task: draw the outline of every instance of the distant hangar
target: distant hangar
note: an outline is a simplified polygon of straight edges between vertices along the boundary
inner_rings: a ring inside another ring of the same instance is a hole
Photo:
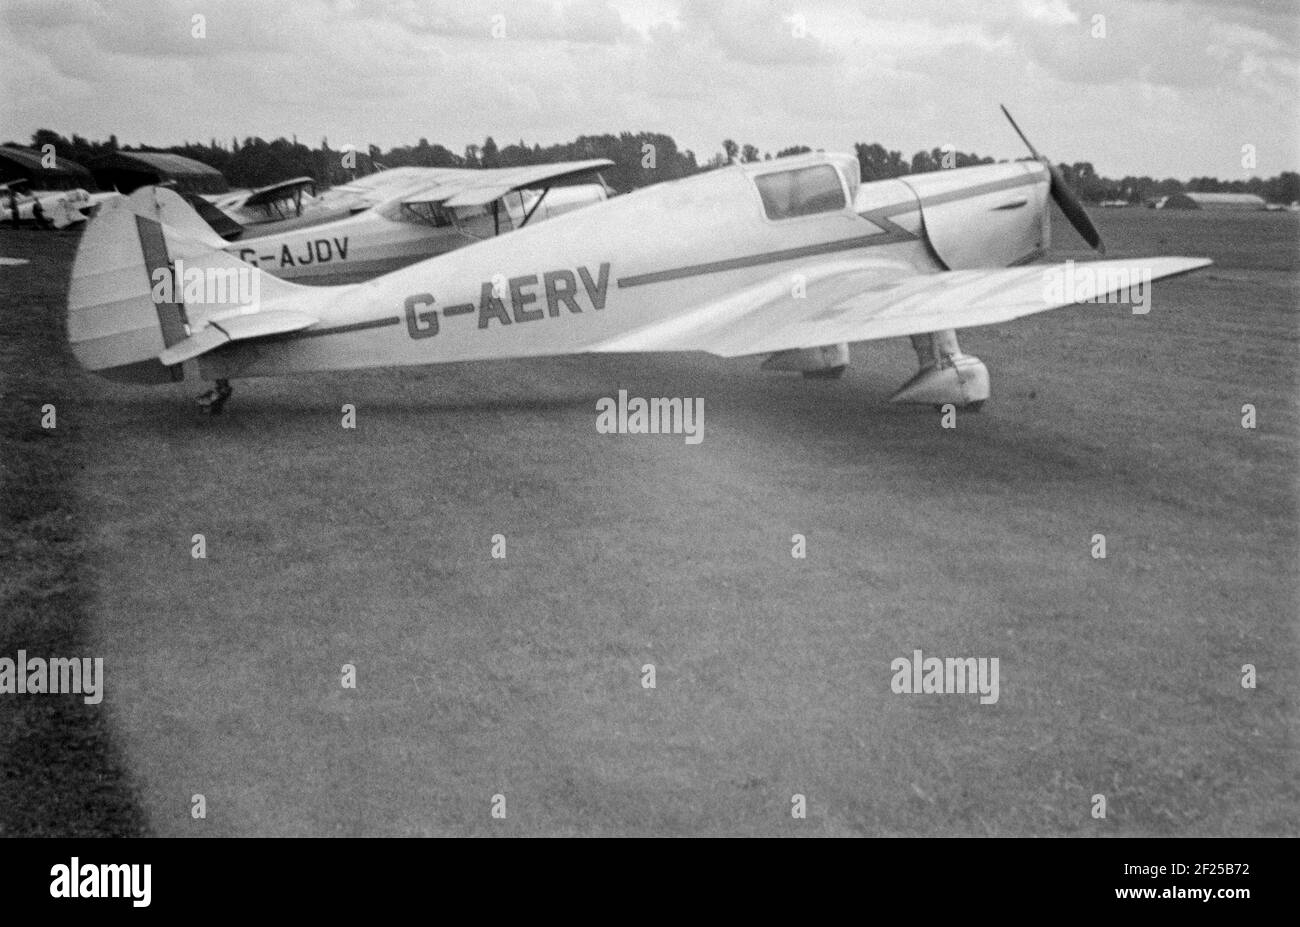
[[[45,158],[41,151],[14,146],[0,146],[0,183],[10,183],[17,180],[27,180],[27,189],[49,191],[83,189],[95,189],[95,184],[91,172],[85,167],[66,158],[52,156]]]
[[[169,184],[180,192],[199,194],[216,194],[229,192],[229,186],[222,174],[213,167],[192,159],[169,153],[118,150],[93,162],[93,172],[102,189],[115,190],[127,195],[142,186]]]
[[[1239,193],[1208,193],[1189,192],[1171,194],[1156,202],[1156,208],[1173,209],[1224,209],[1247,210],[1265,210],[1267,205],[1263,198],[1255,194]]]

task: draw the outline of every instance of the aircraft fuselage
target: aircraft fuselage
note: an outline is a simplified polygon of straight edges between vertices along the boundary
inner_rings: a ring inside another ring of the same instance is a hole
[[[644,327],[673,324],[684,312],[783,277],[796,289],[805,263],[811,273],[822,272],[828,256],[895,266],[917,274],[970,267],[1007,266],[1032,260],[1048,246],[1047,172],[1038,162],[1016,162],[951,170],[873,183],[859,183],[855,157],[820,153],[723,169],[645,189],[412,265],[364,284],[334,288],[312,328],[252,343],[233,345],[198,360],[204,378],[228,378],[384,365],[427,364],[503,356],[538,356],[615,350],[619,336]],[[320,244],[304,244],[298,253],[310,266],[340,248],[317,228]]]

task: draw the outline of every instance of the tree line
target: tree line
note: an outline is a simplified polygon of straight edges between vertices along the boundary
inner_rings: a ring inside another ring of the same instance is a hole
[[[812,151],[802,144],[764,153],[753,145],[724,139],[721,150],[702,163],[690,149],[681,149],[669,134],[645,132],[579,136],[573,141],[544,146],[520,141],[501,146],[489,135],[482,144],[470,144],[460,153],[421,137],[416,144],[384,150],[369,144],[364,151],[345,146],[333,149],[325,138],[314,148],[293,139],[232,138],[228,144],[212,139],[207,144],[188,142],[163,148],[120,148],[115,134],[106,141],[92,141],[75,134],[69,138],[42,128],[31,137],[31,148],[52,144],[57,154],[87,166],[108,153],[133,150],[168,152],[188,157],[219,170],[234,187],[260,187],[296,176],[310,176],[323,185],[334,185],[382,167],[418,166],[425,167],[490,168],[602,158],[615,162],[604,173],[605,181],[617,191],[626,191],[664,180],[676,179],[731,163],[770,160]],[[1188,180],[1131,176],[1115,179],[1098,176],[1090,162],[1058,165],[1067,182],[1085,202],[1119,201],[1142,203],[1177,192],[1224,192],[1256,194],[1271,202],[1289,203],[1300,200],[1300,173],[1286,171],[1273,177],[1230,180],[1199,176]],[[854,147],[865,181],[994,162],[993,158],[957,151],[949,147],[916,152],[909,158],[878,143],[857,143]]]

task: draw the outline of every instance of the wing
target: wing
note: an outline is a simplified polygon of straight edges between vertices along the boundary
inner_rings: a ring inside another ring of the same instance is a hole
[[[1213,263],[1202,258],[1158,257],[918,274],[910,265],[887,262],[826,262],[812,269],[801,267],[798,278],[788,273],[666,321],[638,329],[588,349],[601,352],[702,351],[730,357],[989,325],[1122,292],[1146,293],[1150,281],[1196,270]]]
[[[434,178],[428,186],[405,190],[400,198],[404,204],[439,202],[448,207],[486,205],[517,189],[549,185],[594,172],[614,164],[609,159],[594,159],[584,161],[566,162],[501,169],[461,170]]]
[[[302,176],[259,188],[251,192],[238,206],[249,207],[270,203],[291,195],[300,190],[315,188],[316,182],[312,177]]]

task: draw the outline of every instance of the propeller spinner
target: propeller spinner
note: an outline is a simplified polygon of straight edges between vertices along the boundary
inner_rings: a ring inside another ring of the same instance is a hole
[[[1099,233],[1078,197],[1067,185],[1058,168],[1048,159],[1041,156],[1018,126],[1004,105],[1001,109],[1013,128],[1028,148],[1032,156],[1046,167],[1051,178],[1050,189],[1051,196],[1073,227],[1090,246],[1101,253],[1105,254],[1105,248]]]

